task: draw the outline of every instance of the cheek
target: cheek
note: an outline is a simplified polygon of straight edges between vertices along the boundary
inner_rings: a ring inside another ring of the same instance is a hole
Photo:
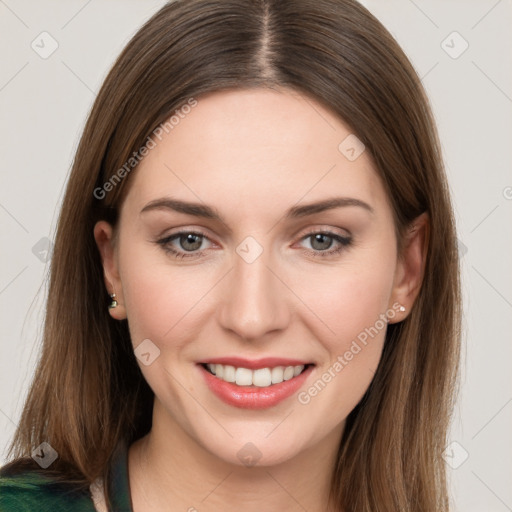
[[[316,273],[314,278],[308,279],[304,282],[299,294],[317,317],[304,314],[304,318],[310,318],[309,327],[315,334],[315,338],[322,344],[326,354],[318,369],[314,385],[298,398],[300,402],[305,404],[314,401],[313,408],[327,406],[336,408],[337,412],[333,417],[345,418],[360,400],[370,384],[381,357],[387,327],[386,316],[392,290],[395,265],[395,255],[392,249],[354,261],[348,259],[335,270],[331,269]],[[322,398],[313,398],[321,393]]]
[[[388,257],[384,255],[369,262],[365,261],[343,263],[337,268],[324,269],[313,274],[303,282],[298,293],[304,301],[317,316],[317,325],[323,325],[324,335],[320,337],[330,346],[331,350],[341,350],[346,343],[355,337],[366,328],[373,326],[387,310],[393,286],[394,266],[393,254]]]
[[[132,344],[135,348],[144,340],[148,339],[160,349],[158,358],[147,366],[138,363],[145,379],[159,399],[166,404],[176,417],[189,408],[188,394],[183,394],[176,382],[187,383],[188,393],[194,394],[193,386],[194,382],[193,365],[189,364],[191,358],[187,351],[194,346],[193,341],[199,337],[204,326],[207,293],[214,283],[208,270],[195,267],[179,268],[160,262],[156,263],[148,257],[144,260],[141,254],[138,259],[134,250],[129,257],[125,259],[123,289]]]
[[[179,312],[179,285],[177,284],[173,293],[169,293],[166,275],[170,271],[158,263],[159,256],[157,248],[148,247],[144,242],[136,241],[136,235],[127,232],[121,241],[120,248],[119,268],[123,287],[123,296],[133,345],[137,346],[141,341],[147,338],[160,345],[159,341],[172,326],[174,318]]]
[[[201,300],[205,295],[209,285],[208,275],[196,268],[193,272],[191,267],[186,271],[166,266],[152,265],[144,266],[143,261],[139,261],[125,267],[125,274],[130,277],[123,281],[123,290],[132,340],[135,345],[143,339],[147,338],[151,339],[160,346],[169,343],[165,340],[172,340],[173,348],[179,348],[182,344],[179,338],[185,338],[187,330],[185,326],[196,317],[201,308]]]
[[[384,315],[386,311],[389,285],[386,280],[362,280],[360,276],[345,280],[340,278],[340,284],[348,285],[336,293],[326,294],[323,298],[323,319],[335,333],[330,332],[325,329],[318,329],[316,337],[322,344],[327,354],[315,371],[314,377],[306,388],[300,391],[297,397],[299,403],[304,406],[303,413],[310,418],[322,418],[322,424],[315,435],[321,437],[345,419],[362,399],[373,379],[380,360],[384,344],[387,325]]]

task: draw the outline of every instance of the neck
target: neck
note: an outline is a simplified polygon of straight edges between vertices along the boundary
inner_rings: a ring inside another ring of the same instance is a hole
[[[205,449],[165,413],[161,404],[155,399],[152,429],[148,434],[131,445],[128,457],[130,487],[134,512],[141,512],[161,510],[196,512],[208,511],[217,512],[276,510],[319,512],[336,510],[328,501],[331,477],[335,462],[342,427],[332,432],[314,446],[309,447],[290,459],[278,464],[266,467],[237,465],[226,462]]]

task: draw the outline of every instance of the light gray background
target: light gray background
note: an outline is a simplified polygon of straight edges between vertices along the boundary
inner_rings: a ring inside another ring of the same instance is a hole
[[[511,384],[512,272],[511,260],[512,248],[512,85],[512,0],[365,0],[365,4],[395,36],[413,62],[429,94],[438,123],[447,170],[455,204],[463,266],[465,310],[465,342],[461,394],[446,456],[450,469],[454,510],[487,512],[512,510],[512,388]],[[66,176],[88,111],[111,63],[138,27],[164,3],[160,1],[40,0],[0,0],[0,139],[2,143],[0,205],[1,238],[0,265],[0,464],[5,461],[5,448],[14,431],[38,355],[48,263],[44,263],[46,238],[52,239]],[[59,46],[46,60],[31,47],[32,41],[40,53],[51,50],[52,38]]]

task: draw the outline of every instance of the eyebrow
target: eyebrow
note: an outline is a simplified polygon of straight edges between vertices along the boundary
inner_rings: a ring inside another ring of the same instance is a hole
[[[184,201],[168,197],[164,197],[151,201],[141,210],[141,214],[149,211],[160,210],[170,210],[198,217],[216,220],[225,223],[221,216],[216,209],[204,204]],[[284,217],[287,219],[291,219],[304,217],[332,209],[343,207],[359,207],[368,211],[373,214],[374,210],[369,204],[361,200],[355,198],[341,197],[336,197],[321,201],[292,207],[286,213]]]

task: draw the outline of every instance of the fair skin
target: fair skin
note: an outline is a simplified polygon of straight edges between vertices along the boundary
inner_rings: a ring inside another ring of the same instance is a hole
[[[198,105],[147,155],[132,176],[129,191],[121,207],[116,233],[104,220],[96,224],[94,233],[103,261],[107,289],[116,293],[120,306],[109,311],[116,320],[127,319],[134,348],[148,338],[161,353],[149,366],[136,361],[155,394],[152,430],[129,448],[129,477],[134,511],[247,511],[276,510],[322,512],[329,510],[328,490],[345,419],[367,390],[380,360],[386,330],[378,320],[391,311],[389,322],[403,321],[417,296],[424,267],[426,217],[418,218],[399,258],[391,205],[367,151],[351,162],[337,147],[351,132],[348,126],[314,100],[288,90],[257,89],[219,92],[198,98]],[[205,385],[200,361],[232,355],[252,360],[267,357],[296,358],[312,364],[312,369],[299,390],[272,407],[252,410],[225,403]],[[162,207],[141,211],[153,200],[170,198],[212,206],[223,220],[204,218]],[[284,217],[288,209],[336,197],[355,199],[360,202],[297,217]],[[333,364],[350,349],[357,336],[374,325],[378,331],[341,370],[333,371]],[[167,247],[194,257],[179,259],[156,242],[178,231],[205,233],[195,244],[184,237],[167,241]],[[264,251],[250,264],[235,249],[250,235]],[[306,403],[298,397],[330,370],[332,379]],[[256,465],[247,467],[238,455],[242,449],[257,450]],[[345,246],[333,238],[316,239],[311,233],[331,232],[351,241]],[[319,254],[340,248],[340,252],[323,257]]]

